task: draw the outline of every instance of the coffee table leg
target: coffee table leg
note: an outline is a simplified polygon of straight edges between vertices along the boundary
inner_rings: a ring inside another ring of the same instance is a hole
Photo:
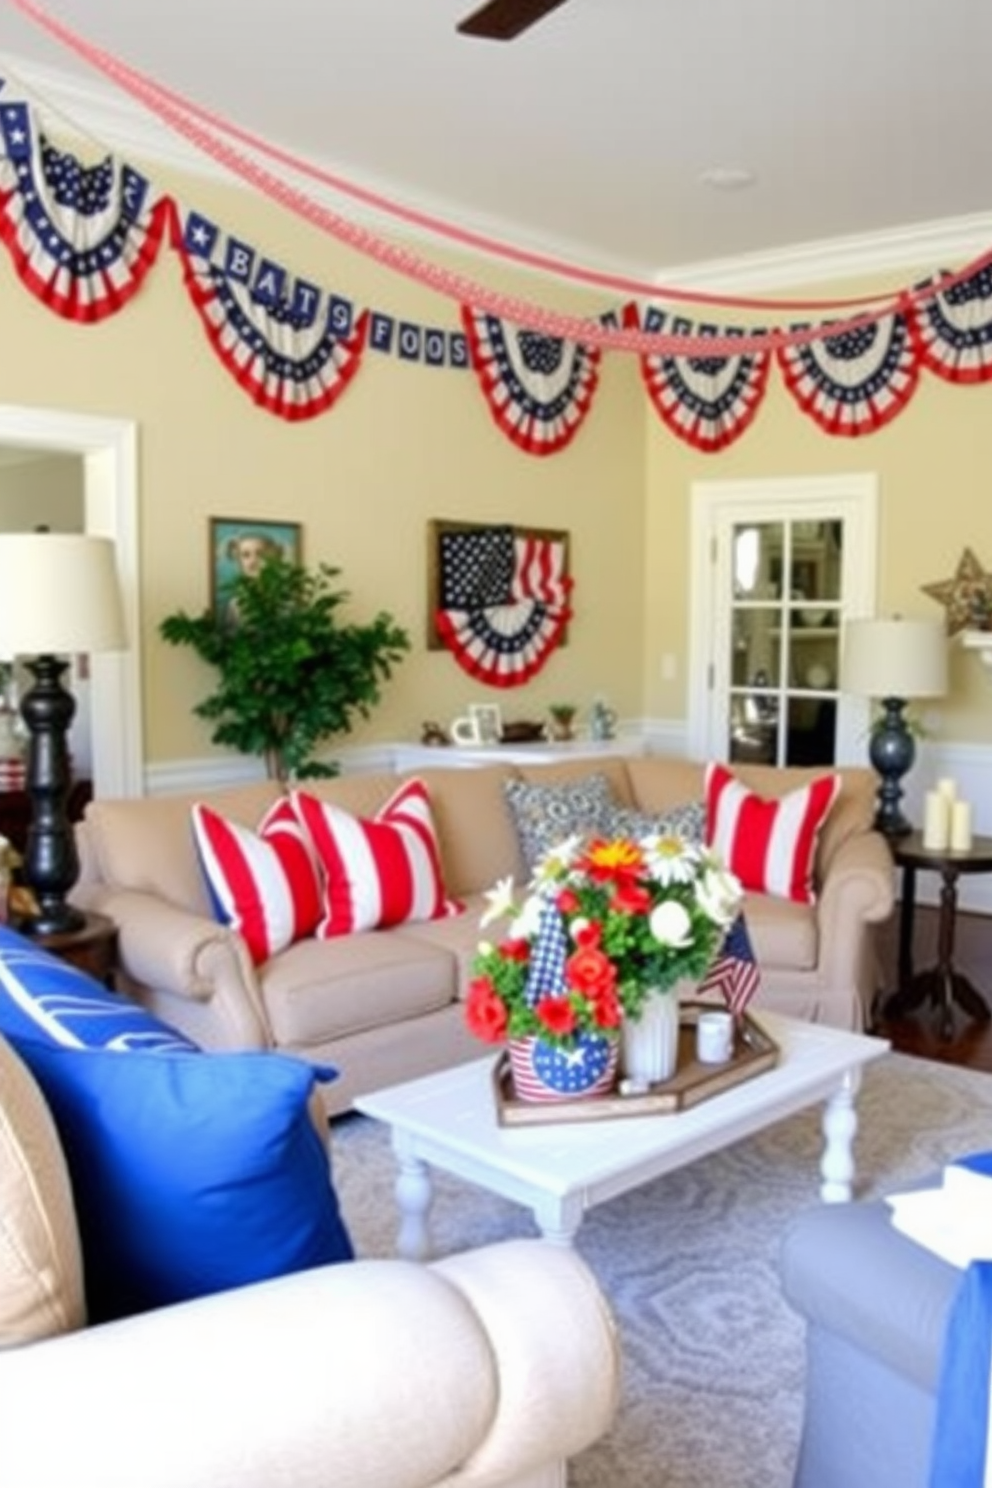
[[[532,1212],[543,1239],[555,1244],[571,1247],[585,1212],[581,1202],[574,1194],[563,1198],[544,1197],[532,1206]]]
[[[855,1102],[860,1084],[860,1071],[848,1071],[838,1089],[828,1100],[824,1111],[822,1125],[825,1143],[821,1164],[821,1199],[828,1204],[850,1201],[855,1170],[852,1147],[858,1124]]]
[[[415,1153],[404,1134],[394,1132],[393,1145],[399,1169],[395,1184],[395,1194],[400,1218],[397,1239],[397,1253],[402,1259],[427,1260],[431,1253],[428,1220],[433,1194],[429,1168]]]

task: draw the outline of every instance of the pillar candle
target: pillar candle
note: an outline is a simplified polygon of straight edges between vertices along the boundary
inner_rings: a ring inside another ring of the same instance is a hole
[[[945,793],[939,789],[927,792],[925,799],[925,813],[923,837],[923,845],[925,849],[933,851],[943,851],[948,847],[950,838],[950,821],[951,803]]]
[[[937,791],[950,802],[954,801],[956,797],[956,786],[954,780],[950,778],[943,778],[938,781],[937,787]]]
[[[956,851],[969,851],[972,845],[971,805],[963,801],[954,801],[951,810],[950,833],[950,847]]]

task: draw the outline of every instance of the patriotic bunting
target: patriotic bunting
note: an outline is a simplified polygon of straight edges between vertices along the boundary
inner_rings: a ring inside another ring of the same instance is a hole
[[[465,672],[488,685],[505,688],[523,685],[544,666],[572,615],[568,602],[573,580],[565,573],[565,541],[516,532],[509,525],[440,533],[438,555],[441,605],[434,619],[439,636]]]
[[[289,421],[308,419],[332,406],[360,367],[368,323],[367,313],[355,318],[351,301],[325,292],[307,281],[290,278],[281,266],[257,256],[249,246],[221,233],[215,224],[191,210],[180,221],[180,236],[176,246],[182,260],[185,284],[218,357],[255,402]]]
[[[600,349],[529,330],[463,305],[462,317],[474,370],[497,426],[521,449],[538,457],[554,453],[570,443],[588,414],[599,378]]]
[[[169,198],[154,192],[146,178],[126,164],[116,162],[109,156],[97,165],[86,167],[70,154],[55,149],[35,127],[26,103],[0,104],[0,236],[10,252],[17,274],[31,293],[63,318],[92,324],[120,311],[137,291],[158,257],[171,209]]]
[[[778,355],[784,381],[798,404],[828,434],[853,437],[871,433],[887,424],[907,405],[915,390],[919,375],[919,364],[914,351],[905,314],[883,316],[876,322],[819,340],[779,347]]]
[[[182,265],[185,284],[217,356],[258,405],[289,421],[309,419],[332,407],[360,367],[366,347],[428,368],[473,369],[496,424],[520,450],[540,457],[567,448],[592,408],[602,351],[593,330],[589,344],[523,325],[462,303],[460,330],[421,325],[364,307],[298,277],[152,186],[146,176],[111,155],[91,167],[48,141],[25,101],[0,102],[0,236],[25,287],[56,314],[81,323],[99,322],[129,303],[157,260],[168,229]],[[992,253],[954,275],[945,271],[891,297],[890,309],[845,329],[835,322],[781,328],[775,353],[785,384],[799,407],[829,434],[854,438],[883,428],[910,402],[923,367],[949,383],[992,381]],[[651,306],[630,305],[600,315],[602,327],[697,342],[694,355],[638,351],[644,385],[658,415],[673,434],[704,453],[717,453],[735,442],[752,423],[766,394],[773,352],[753,347],[767,331],[695,324]],[[467,671],[505,687],[524,681],[543,665],[567,621],[567,579],[551,595],[526,589],[503,601],[447,608],[439,627]],[[720,354],[699,354],[698,343],[711,337]],[[728,344],[745,337],[752,349],[738,354]]]
[[[923,366],[946,381],[961,383],[977,383],[992,379],[992,261],[985,263],[970,277],[942,291],[939,286],[948,275],[943,273],[923,283],[934,286],[934,297],[914,302],[908,310],[909,327],[917,357]]]
[[[765,396],[771,361],[769,352],[725,356],[700,357],[644,354],[641,358],[641,373],[650,401],[666,426],[678,437],[706,453],[714,453],[734,443],[751,424]],[[660,334],[670,317],[654,307],[648,307],[642,315],[633,303],[624,309],[624,326]],[[734,336],[742,332],[705,325],[694,326],[691,322],[675,316],[667,329],[670,335],[693,335]]]

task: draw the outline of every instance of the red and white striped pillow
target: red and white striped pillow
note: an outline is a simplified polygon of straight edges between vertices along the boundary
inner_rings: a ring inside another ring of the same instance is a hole
[[[820,831],[841,787],[840,776],[835,774],[816,778],[807,785],[778,798],[764,798],[748,788],[723,764],[709,763],[706,773],[706,840],[720,856],[725,866],[738,877],[745,889],[808,904],[814,901],[813,879],[814,859]]]
[[[358,818],[335,805],[298,790],[292,796],[294,807],[313,843],[323,874],[323,914],[316,928],[317,937],[326,938],[406,922],[431,920],[460,912],[463,906],[445,894],[436,835],[426,787],[415,779],[402,785],[371,819]]]
[[[322,912],[320,878],[312,846],[289,800],[282,799],[269,808],[255,832],[227,819],[200,802],[192,807],[192,825],[197,850],[217,919],[243,935],[254,964],[259,964],[298,940],[313,933]]]

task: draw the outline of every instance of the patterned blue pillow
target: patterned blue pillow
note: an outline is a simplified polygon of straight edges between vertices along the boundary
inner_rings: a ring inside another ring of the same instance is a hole
[[[0,1028],[31,1070],[52,1110],[70,1171],[82,1244],[90,1321],[101,1321],[327,1263],[352,1259],[353,1250],[329,1175],[326,1145],[312,1121],[309,1105],[317,1072],[299,1059],[272,1052],[204,1053],[151,1015],[5,929],[0,934]]]

